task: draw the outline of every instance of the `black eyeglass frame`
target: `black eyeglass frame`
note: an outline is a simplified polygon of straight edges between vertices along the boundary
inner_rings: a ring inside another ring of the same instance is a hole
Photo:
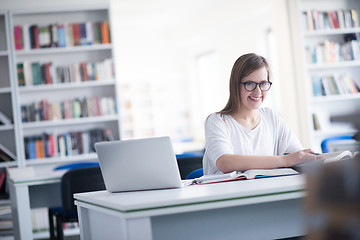
[[[251,92],[255,90],[258,86],[259,85],[261,91],[267,91],[271,88],[272,84],[273,83],[269,81],[265,81],[258,83],[252,81],[249,81],[245,82],[240,82],[240,84],[243,84],[246,91]],[[251,84],[255,84],[253,89],[252,90],[248,89],[247,89],[246,85],[250,83]],[[269,85],[270,86],[266,89],[263,89],[268,83]]]

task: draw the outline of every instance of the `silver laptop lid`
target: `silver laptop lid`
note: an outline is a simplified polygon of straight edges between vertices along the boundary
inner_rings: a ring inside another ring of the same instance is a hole
[[[169,137],[159,137],[155,138],[150,138],[96,143],[95,147],[99,160],[102,173],[107,190],[111,192],[128,191],[181,187],[181,179],[177,163],[176,157],[173,151],[171,141]]]

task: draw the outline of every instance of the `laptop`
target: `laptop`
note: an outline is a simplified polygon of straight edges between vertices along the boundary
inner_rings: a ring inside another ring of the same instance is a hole
[[[182,186],[181,179],[175,154],[174,154],[171,141],[169,137],[158,137],[156,138],[151,138],[128,140],[119,141],[101,142],[96,143],[95,147],[104,181],[107,190],[111,192],[134,191],[155,189],[178,188]]]

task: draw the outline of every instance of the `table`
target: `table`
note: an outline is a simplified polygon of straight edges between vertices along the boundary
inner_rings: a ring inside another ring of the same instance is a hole
[[[14,232],[14,238],[20,240],[34,239],[36,234],[33,234],[32,229],[31,208],[50,207],[61,206],[61,202],[60,179],[64,172],[62,171],[53,171],[49,169],[39,167],[35,168],[31,167],[26,167],[22,168],[8,168],[8,184],[11,202],[12,217]]]
[[[305,178],[301,175],[239,181],[204,185],[194,185],[178,189],[173,189],[112,193],[105,191],[75,194],[75,203],[78,209],[81,239],[85,240],[104,239],[150,240],[171,239],[273,239],[304,235],[306,231],[302,201],[305,194]]]

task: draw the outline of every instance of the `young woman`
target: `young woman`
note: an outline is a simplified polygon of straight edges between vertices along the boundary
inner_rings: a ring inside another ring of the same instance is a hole
[[[230,79],[230,94],[229,99],[224,109],[219,112],[211,114],[207,119],[205,123],[205,127],[206,149],[203,161],[204,171],[205,174],[212,174],[225,173],[233,171],[244,171],[250,169],[267,169],[283,167],[290,167],[322,157],[314,155],[310,149],[304,149],[296,137],[289,129],[284,121],[274,111],[269,108],[260,108],[265,99],[272,84],[270,80],[270,68],[264,57],[251,53],[242,56],[238,58],[233,67]],[[286,155],[283,153],[292,153]]]

